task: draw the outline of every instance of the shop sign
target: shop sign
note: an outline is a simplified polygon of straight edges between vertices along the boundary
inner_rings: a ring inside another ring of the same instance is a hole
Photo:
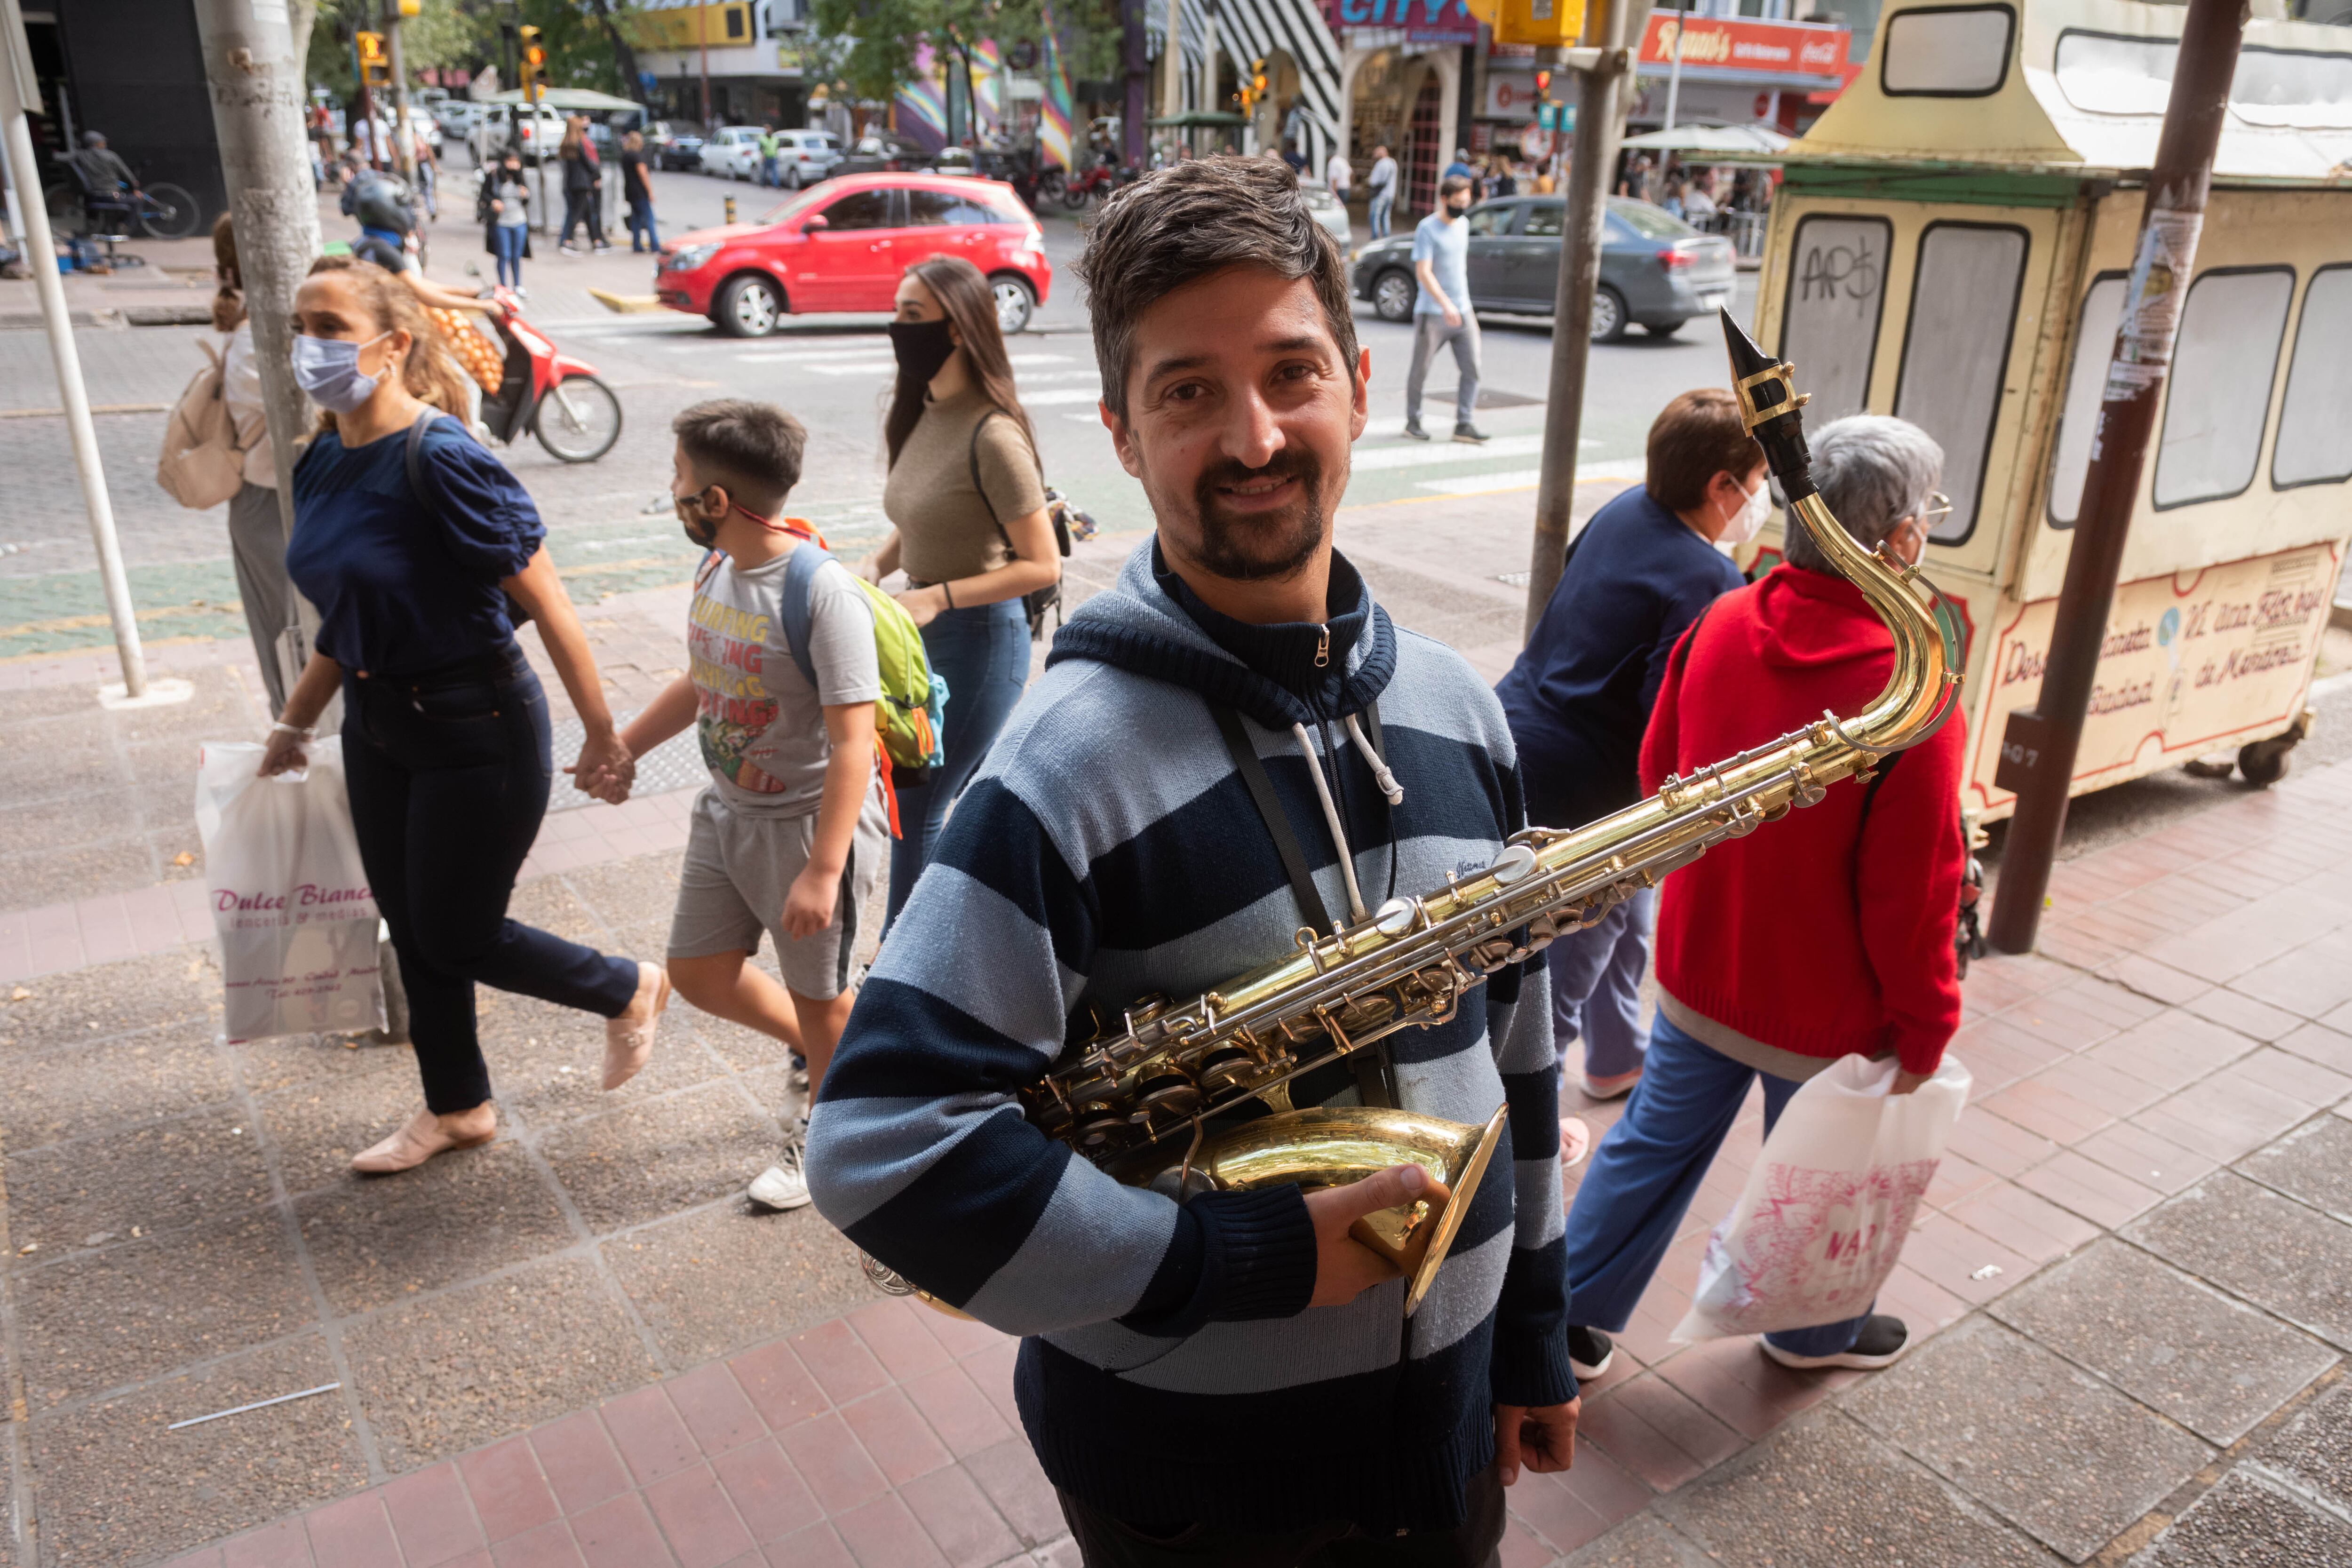
[[[2095,782],[2110,773],[2147,772],[2146,762],[2193,756],[2244,733],[2278,730],[2302,703],[2340,565],[2335,546],[2323,543],[2258,558],[2121,584],[2116,592],[2075,764],[2075,783]],[[1979,806],[2006,806],[2014,796],[1993,782],[2009,715],[2038,700],[2058,602],[2054,597],[2018,606],[1998,634],[1983,679],[1993,685],[1983,724],[1970,738],[1969,796]]]
[[[1638,59],[1643,67],[1670,68],[1678,34],[1684,67],[1737,70],[1778,77],[1801,76],[1842,78],[1845,72],[1850,36],[1848,29],[1744,19],[1725,19],[1653,11],[1649,17]]]
[[[1327,21],[1336,33],[1344,28],[1404,28],[1411,43],[1468,44],[1476,41],[1478,23],[1469,13],[1464,0],[1326,0]]]

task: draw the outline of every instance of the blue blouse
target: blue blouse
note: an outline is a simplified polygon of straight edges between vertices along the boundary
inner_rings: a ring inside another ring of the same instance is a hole
[[[414,675],[503,649],[513,638],[513,623],[500,582],[521,572],[546,535],[534,503],[517,478],[453,419],[442,418],[428,429],[418,458],[431,500],[413,494],[405,472],[406,429],[351,449],[331,430],[315,437],[292,473],[297,524],[286,558],[290,579],[320,612],[317,647],[346,668],[389,676]]]

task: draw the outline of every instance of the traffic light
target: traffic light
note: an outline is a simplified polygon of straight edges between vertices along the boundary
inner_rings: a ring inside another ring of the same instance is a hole
[[[1548,69],[1539,69],[1535,74],[1535,83],[1538,101],[1547,101],[1549,97],[1552,73]]]
[[[421,15],[422,0],[397,0],[397,13],[404,19],[415,18]]]
[[[354,35],[354,41],[362,85],[371,88],[388,85],[390,79],[390,65],[383,35],[362,30]]]
[[[520,81],[527,101],[536,101],[538,79],[544,71],[546,52],[541,41],[541,30],[538,26],[523,25],[518,30],[520,42]]]

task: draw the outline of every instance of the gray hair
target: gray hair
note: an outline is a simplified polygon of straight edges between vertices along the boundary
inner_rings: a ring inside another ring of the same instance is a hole
[[[1941,447],[1918,426],[1898,417],[1864,414],[1828,423],[1810,442],[1812,477],[1826,504],[1851,536],[1866,548],[1874,548],[1891,534],[1899,522],[1924,510],[1941,475],[1944,455]],[[1800,522],[1790,521],[1784,545],[1788,563],[1811,571],[1835,573]]]

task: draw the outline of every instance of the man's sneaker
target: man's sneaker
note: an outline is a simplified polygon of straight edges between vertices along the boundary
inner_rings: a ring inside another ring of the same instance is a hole
[[[1612,1100],[1627,1094],[1642,1078],[1642,1069],[1638,1068],[1630,1072],[1596,1078],[1580,1075],[1582,1090],[1590,1098],[1596,1100]]]
[[[1417,421],[1409,420],[1404,426],[1402,433],[1406,437],[1418,440],[1428,441],[1431,437]]]
[[[1571,1324],[1567,1331],[1572,1372],[1580,1383],[1596,1379],[1604,1374],[1613,1361],[1614,1346],[1611,1337],[1601,1331]]]
[[[567,244],[559,244],[559,253],[566,256],[576,257],[582,254],[580,250]]]
[[[1469,421],[1456,424],[1452,437],[1455,442],[1468,444],[1486,444],[1491,437]]]
[[[812,1201],[803,1167],[806,1129],[804,1121],[790,1131],[777,1161],[750,1185],[747,1194],[752,1203],[772,1211],[783,1212],[807,1205]]]
[[[1864,1319],[1853,1344],[1844,1352],[1828,1355],[1806,1356],[1782,1350],[1760,1335],[1758,1341],[1765,1354],[1783,1366],[1797,1370],[1840,1369],[1869,1370],[1885,1367],[1898,1359],[1907,1346],[1907,1329],[1902,1321],[1890,1315],[1872,1314]]]
[[[608,243],[600,243],[593,247],[594,253],[599,255],[610,253],[615,248]]]
[[[790,1086],[795,1091],[805,1097],[810,1088],[807,1059],[804,1055],[794,1051],[791,1057]]]

